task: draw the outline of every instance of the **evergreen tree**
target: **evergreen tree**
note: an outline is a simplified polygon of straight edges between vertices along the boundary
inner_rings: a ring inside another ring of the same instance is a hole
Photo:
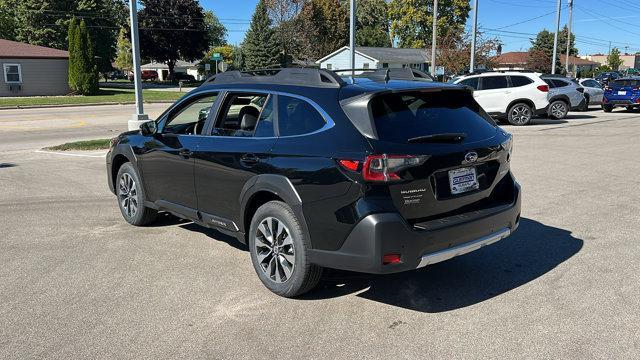
[[[357,25],[356,42],[357,46],[387,47],[391,47],[391,41],[389,31],[388,4],[383,0],[360,0],[356,9],[357,16]]]
[[[75,17],[69,22],[68,33],[68,42],[69,60],[68,64],[69,68],[68,72],[69,74],[69,87],[74,91],[78,91],[78,78],[77,80],[78,69],[77,58],[76,41],[78,27],[78,23]]]
[[[278,44],[275,32],[272,26],[272,22],[269,16],[265,0],[260,0],[253,15],[250,27],[245,37],[242,48],[245,66],[249,69],[271,68],[279,65],[279,61]]]
[[[80,23],[74,36],[75,40],[74,50],[76,53],[77,75],[77,91],[84,95],[91,95],[96,93],[98,89],[98,74],[97,67],[95,63],[95,59],[93,42],[85,24],[84,19]]]

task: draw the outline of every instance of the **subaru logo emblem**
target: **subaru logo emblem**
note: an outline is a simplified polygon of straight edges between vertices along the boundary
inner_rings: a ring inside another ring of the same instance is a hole
[[[475,152],[474,151],[467,153],[465,156],[465,161],[468,163],[473,163],[477,161],[478,159],[478,154]]]

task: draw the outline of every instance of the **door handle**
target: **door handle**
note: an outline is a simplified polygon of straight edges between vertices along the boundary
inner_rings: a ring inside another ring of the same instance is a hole
[[[257,164],[259,160],[257,156],[253,154],[244,154],[240,159],[240,161],[244,164],[248,166],[252,166]]]
[[[194,153],[190,150],[185,148],[183,148],[178,151],[179,156],[180,156],[186,159],[190,158],[193,154]]]

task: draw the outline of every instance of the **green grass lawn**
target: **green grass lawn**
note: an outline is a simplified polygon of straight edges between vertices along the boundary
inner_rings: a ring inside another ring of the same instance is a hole
[[[0,98],[0,107],[17,106],[44,105],[57,105],[78,104],[101,103],[106,103],[135,102],[134,89],[111,89],[101,88],[97,95],[85,96],[54,96],[32,97]],[[162,101],[171,101],[176,100],[186,94],[183,92],[143,90],[143,98],[145,102]]]
[[[80,150],[99,150],[108,149],[110,144],[110,139],[99,139],[95,140],[91,140],[72,142],[59,145],[47,148],[47,150],[57,151]]]

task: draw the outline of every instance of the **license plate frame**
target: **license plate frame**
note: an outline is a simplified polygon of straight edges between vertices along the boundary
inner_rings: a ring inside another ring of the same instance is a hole
[[[479,189],[479,184],[477,175],[477,171],[475,167],[465,167],[463,168],[459,168],[448,171],[450,190],[452,195],[457,195],[462,194],[473,191]]]

